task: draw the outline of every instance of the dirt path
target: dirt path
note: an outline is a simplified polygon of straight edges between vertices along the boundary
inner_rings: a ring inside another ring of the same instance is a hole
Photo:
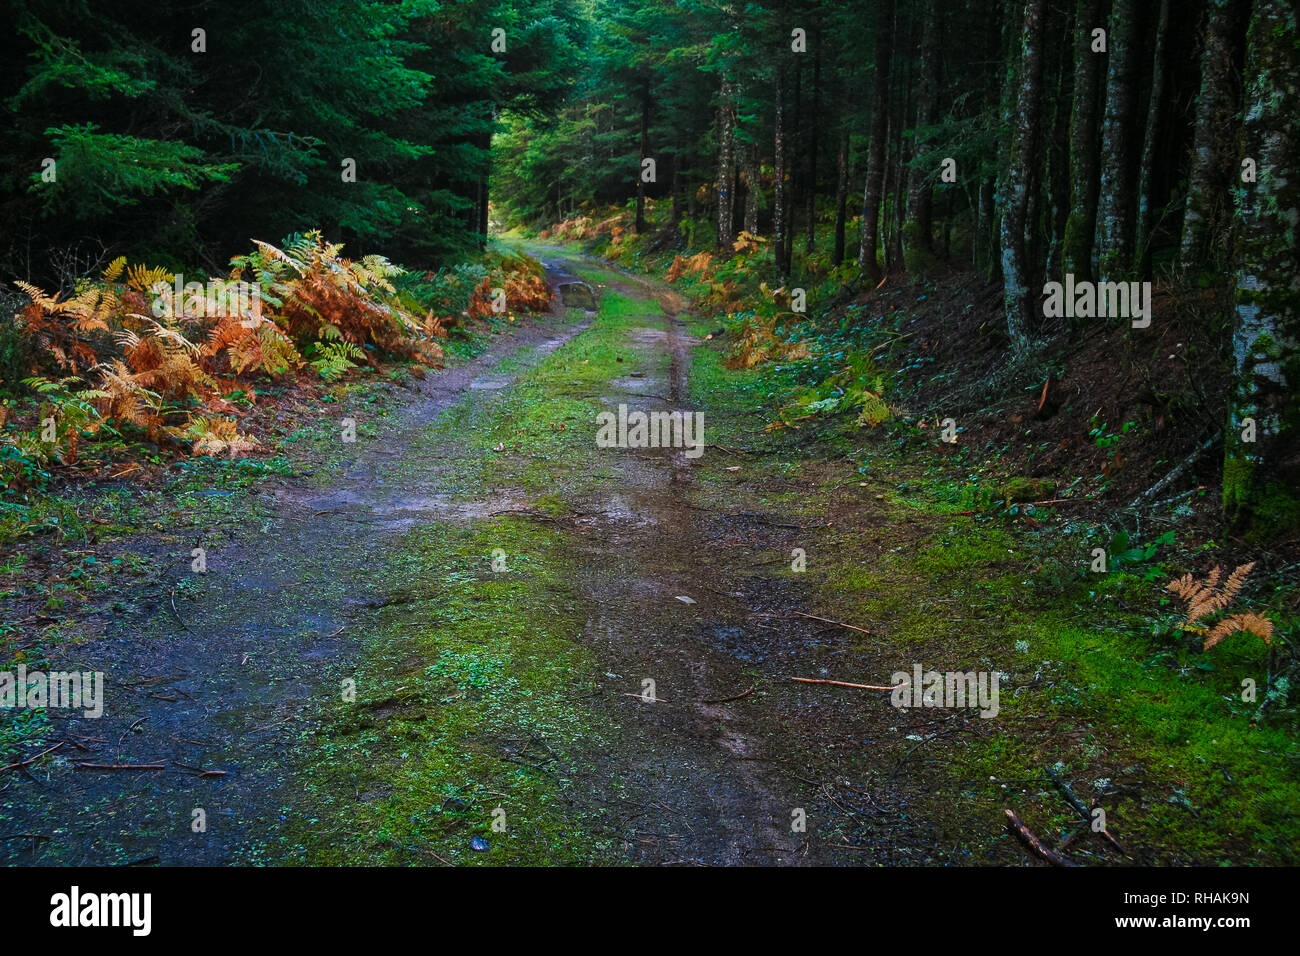
[[[7,829],[43,837],[0,845],[8,863],[170,864],[483,860],[460,851],[495,803],[518,805],[536,845],[525,862],[624,860],[659,864],[801,864],[806,862],[886,862],[899,843],[927,846],[910,824],[848,860],[808,837],[800,822],[826,812],[881,815],[892,795],[838,784],[819,755],[882,730],[828,721],[828,712],[786,681],[793,668],[825,648],[827,626],[791,614],[808,606],[803,593],[723,556],[789,548],[799,522],[719,507],[715,490],[697,488],[697,462],[683,448],[596,449],[587,412],[562,457],[508,447],[511,424],[538,376],[567,374],[595,359],[567,358],[553,371],[547,359],[570,347],[615,350],[624,373],[583,382],[610,409],[703,411],[690,406],[691,338],[677,298],[660,287],[543,249],[554,282],[565,285],[566,300],[591,306],[586,294],[626,298],[618,335],[592,328],[592,313],[576,312],[515,331],[479,358],[427,378],[419,395],[346,451],[340,476],[310,485],[301,480],[262,490],[275,498],[271,518],[210,555],[199,587],[132,600],[153,600],[147,627],[126,623],[85,653],[82,665],[109,674],[109,709],[103,720],[60,720],[58,740],[80,740],[30,773],[11,774],[0,785]],[[448,616],[471,589],[491,588],[493,575],[418,559],[432,534],[444,550],[455,536],[529,523],[548,536],[526,559],[537,571],[511,599],[482,601],[478,589],[469,615]],[[526,691],[524,682],[497,668],[498,645],[525,601],[542,602],[523,623],[529,633],[571,613],[581,633],[569,635],[576,671]],[[165,770],[75,770],[68,759],[115,765],[162,765]],[[427,770],[414,769],[408,740],[433,740]],[[446,694],[414,688],[468,666]],[[339,686],[356,677],[363,703],[338,705]],[[485,448],[473,443],[504,422],[506,440]],[[342,857],[327,857],[330,843],[352,847]],[[456,708],[478,707],[461,727]],[[572,717],[560,703],[580,700]]]
[[[367,570],[385,559],[385,543],[395,530],[451,512],[465,517],[450,495],[427,495],[421,483],[393,474],[407,444],[464,394],[506,388],[521,372],[585,329],[591,320],[553,317],[516,329],[475,358],[425,378],[417,395],[375,441],[351,445],[340,479],[321,489],[298,483],[262,490],[274,499],[271,518],[260,529],[206,555],[207,570],[192,600],[178,593],[131,595],[132,603],[152,607],[142,628],[125,621],[74,666],[105,673],[109,705],[102,720],[59,719],[62,759],[0,783],[0,799],[17,832],[60,835],[56,838],[0,843],[0,858],[19,863],[205,865],[272,861],[259,850],[284,816],[277,801],[292,791],[293,767],[284,762],[311,702],[337,691],[323,681],[322,664],[357,654],[356,625],[375,604]],[[163,770],[88,770],[78,764],[162,766]],[[215,823],[196,838],[193,822],[196,809]],[[188,558],[178,563],[175,583],[186,581]],[[518,371],[498,371],[508,361],[523,363]]]

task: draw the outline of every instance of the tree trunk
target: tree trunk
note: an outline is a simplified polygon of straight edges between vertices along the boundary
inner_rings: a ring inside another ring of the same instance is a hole
[[[1298,270],[1296,222],[1300,221],[1300,179],[1295,174],[1300,154],[1300,44],[1295,6],[1285,0],[1256,0],[1249,28],[1244,155],[1257,163],[1257,183],[1241,182],[1236,190],[1241,228],[1233,342],[1235,382],[1225,443],[1224,505],[1229,520],[1248,527],[1252,536],[1263,540],[1300,526],[1300,354],[1300,301],[1295,290]],[[1246,419],[1254,420],[1254,443],[1243,440]]]
[[[997,186],[995,180],[986,180],[981,183],[978,200],[977,255],[976,268],[992,279],[996,277],[997,258],[993,253],[997,240]]]
[[[787,133],[786,128],[787,119],[784,101],[785,71],[784,66],[778,66],[775,81],[774,154],[775,176],[774,229],[773,246],[777,271],[783,280],[789,276],[790,262],[788,255],[789,211],[789,173],[786,154]]]
[[[734,224],[733,220],[734,198],[732,190],[734,175],[734,137],[735,115],[733,98],[734,86],[728,73],[723,71],[720,89],[718,167],[716,187],[718,205],[717,220],[717,248],[730,252],[734,238]]]
[[[834,237],[833,264],[837,268],[843,263],[845,254],[845,234],[849,178],[849,125],[846,119],[841,121],[837,167],[836,213]]]
[[[814,252],[815,242],[817,166],[818,162],[818,144],[820,132],[821,83],[820,36],[817,33],[811,53],[814,58],[813,83],[813,103],[809,119],[808,162],[804,201],[805,211],[805,254],[810,255]]]
[[[1100,181],[1100,207],[1098,213],[1098,276],[1103,280],[1117,281],[1129,277],[1133,269],[1136,233],[1136,167],[1134,154],[1135,110],[1137,99],[1136,67],[1140,50],[1140,13],[1137,0],[1114,0],[1108,37],[1109,61],[1106,108],[1102,134],[1104,159]]]
[[[933,259],[932,184],[935,168],[926,129],[936,122],[938,89],[940,0],[925,0],[921,13],[923,19],[919,74],[916,86],[917,114],[916,120],[918,129],[914,143],[914,152],[921,162],[912,172],[908,199],[907,222],[903,230],[904,257],[909,273],[925,272]]]
[[[745,150],[745,167],[746,193],[744,207],[744,220],[743,227],[745,231],[752,235],[758,235],[759,226],[758,221],[760,180],[758,149],[757,144],[750,143]]]
[[[1236,0],[1209,0],[1208,21],[1201,60],[1201,78],[1180,250],[1180,266],[1187,271],[1214,270],[1214,261],[1223,262],[1223,254],[1211,255],[1215,247],[1223,249],[1227,243],[1215,243],[1226,232],[1229,208],[1228,191],[1232,182],[1235,146],[1231,139],[1233,127],[1233,56],[1240,24]]]
[[[1052,91],[1050,102],[1055,104],[1052,110],[1050,144],[1047,154],[1048,172],[1045,182],[1045,205],[1042,219],[1044,232],[1049,237],[1043,273],[1047,279],[1060,280],[1064,271],[1062,267],[1064,239],[1070,208],[1070,115],[1072,103],[1072,72],[1070,66],[1073,14],[1069,9],[1059,8],[1050,13],[1047,36],[1050,40],[1051,64],[1045,67],[1045,78],[1050,78]]]
[[[651,98],[649,81],[647,78],[642,85],[642,106],[640,122],[640,155],[641,161],[638,168],[636,198],[636,212],[634,229],[637,234],[643,233],[647,227],[645,216],[646,182],[644,176],[644,164],[648,156],[648,130]]]
[[[670,189],[670,219],[673,230],[678,233],[681,217],[681,178],[679,157],[677,153],[670,153],[671,170]]]
[[[1165,91],[1168,53],[1168,24],[1171,4],[1169,0],[1161,0],[1157,32],[1152,81],[1140,169],[1137,230],[1137,245],[1140,274],[1144,277],[1150,276],[1152,231],[1155,223],[1155,211],[1153,203],[1153,177],[1159,160],[1157,152]]]
[[[1031,165],[1037,161],[1036,146],[1042,88],[1041,71],[1046,0],[1026,0],[1023,7],[1023,29],[1021,41],[1019,89],[1011,131],[1011,139],[1002,197],[1001,228],[1004,303],[1008,332],[1013,350],[1017,353],[1028,352],[1034,321],[1034,304],[1037,300],[1030,289],[1025,242],[1025,229],[1030,201]]]
[[[1090,280],[1092,275],[1091,257],[1096,227],[1099,186],[1099,86],[1107,54],[1092,51],[1092,29],[1104,26],[1101,0],[1078,0],[1076,19],[1073,106],[1070,143],[1071,171],[1071,209],[1066,223],[1063,254],[1063,272],[1075,274],[1077,280]]]
[[[867,178],[864,189],[862,224],[859,254],[859,271],[877,281],[882,274],[876,254],[884,180],[887,144],[890,83],[890,70],[893,41],[894,0],[876,0],[875,7],[876,46],[873,109],[870,131]]]

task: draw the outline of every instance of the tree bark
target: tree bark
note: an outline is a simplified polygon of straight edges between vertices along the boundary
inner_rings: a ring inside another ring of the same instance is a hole
[[[1136,238],[1136,166],[1134,154],[1135,110],[1137,99],[1136,71],[1141,33],[1139,27],[1140,13],[1137,0],[1114,0],[1108,37],[1109,63],[1106,106],[1102,134],[1104,160],[1100,180],[1100,207],[1098,213],[1098,276],[1103,280],[1117,281],[1126,278],[1132,273]]]
[[[750,143],[745,150],[744,172],[746,181],[746,191],[744,207],[744,218],[743,227],[745,231],[752,235],[758,235],[759,226],[758,221],[760,180],[758,149],[757,144]]]
[[[1257,182],[1239,182],[1237,210],[1241,225],[1240,266],[1237,274],[1233,344],[1235,381],[1225,442],[1224,504],[1227,515],[1235,524],[1248,526],[1252,535],[1263,540],[1300,526],[1300,339],[1300,299],[1295,288],[1298,270],[1296,222],[1300,221],[1300,179],[1295,175],[1300,154],[1300,41],[1295,6],[1285,0],[1256,0],[1249,27],[1245,126],[1245,155],[1257,163]],[[1255,442],[1243,441],[1244,419],[1255,420]]]
[[[634,230],[637,234],[643,233],[647,227],[645,216],[646,184],[644,177],[644,163],[648,156],[648,130],[651,100],[649,78],[642,83],[642,106],[640,122],[640,160],[637,177],[636,202],[636,210]]]
[[[821,103],[821,79],[820,32],[815,34],[811,55],[813,59],[813,101],[809,122],[807,181],[805,185],[804,205],[805,209],[805,255],[812,255],[815,245],[816,205],[818,160],[818,151],[820,135]]]
[[[937,120],[937,91],[938,87],[940,0],[925,0],[921,13],[923,19],[919,74],[915,89],[917,108],[916,124],[918,129],[914,141],[914,151],[920,163],[912,170],[908,200],[907,221],[903,230],[904,260],[910,273],[923,273],[933,260],[933,240],[932,185],[935,169],[927,129]]]
[[[724,67],[720,87],[718,167],[716,187],[718,205],[717,220],[717,245],[719,249],[730,251],[734,236],[734,198],[732,190],[734,175],[734,131],[735,123],[734,86],[729,75]]]
[[[859,271],[874,280],[878,280],[882,273],[876,256],[884,181],[888,126],[891,58],[893,43],[894,0],[878,0],[875,4],[876,53],[872,117],[870,131],[867,178],[864,189],[862,223],[859,253]]]
[[[785,66],[778,66],[775,79],[774,156],[775,173],[774,226],[773,246],[777,270],[783,280],[789,276],[790,262],[788,255],[789,211],[789,173],[786,154],[787,136],[786,126],[787,120],[784,100]]]
[[[1232,179],[1234,145],[1230,140],[1234,105],[1232,66],[1240,24],[1236,0],[1209,0],[1206,35],[1200,60],[1201,77],[1180,249],[1180,266],[1188,272],[1213,267],[1212,257],[1222,262],[1224,255],[1210,256],[1216,241],[1226,232],[1229,207],[1227,195]]]
[[[843,262],[845,255],[845,235],[849,178],[849,125],[847,120],[841,120],[837,166],[836,214],[834,232],[833,265],[838,268]]]
[[[1093,274],[1091,258],[1096,226],[1099,185],[1099,87],[1107,54],[1092,52],[1092,29],[1104,25],[1102,0],[1078,0],[1076,19],[1073,106],[1070,144],[1071,168],[1071,209],[1066,223],[1063,253],[1063,272],[1075,274],[1077,280],[1090,280]]]
[[[1037,160],[1035,153],[1042,87],[1041,73],[1046,0],[1025,0],[1023,7],[1023,26],[1021,39],[1019,89],[1011,130],[1011,138],[1002,196],[1001,230],[1004,303],[1008,333],[1012,348],[1018,354],[1029,350],[1034,322],[1034,303],[1038,300],[1031,293],[1025,245],[1025,229],[1030,201],[1031,164]]]
[[[1171,5],[1170,0],[1161,0],[1157,32],[1152,82],[1140,168],[1137,232],[1137,245],[1140,275],[1150,276],[1152,232],[1156,221],[1152,195],[1154,174],[1159,160],[1157,152],[1165,93],[1168,51],[1168,25]]]
[[[1045,80],[1051,78],[1051,122],[1050,145],[1047,151],[1048,174],[1044,184],[1045,195],[1042,222],[1048,241],[1043,273],[1047,279],[1060,280],[1064,271],[1062,267],[1064,239],[1070,208],[1070,117],[1072,105],[1071,28],[1074,20],[1073,11],[1062,7],[1049,12],[1049,22],[1046,28],[1051,60],[1050,65],[1045,65]]]

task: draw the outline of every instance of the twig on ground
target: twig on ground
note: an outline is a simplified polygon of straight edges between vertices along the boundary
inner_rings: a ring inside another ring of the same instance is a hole
[[[730,702],[741,699],[747,696],[756,689],[756,685],[752,685],[750,688],[739,694],[719,699],[709,700],[701,700],[696,702],[704,704],[718,704]]]
[[[1078,814],[1085,826],[1091,827],[1092,819],[1092,812],[1084,802],[1074,791],[1070,786],[1056,771],[1054,767],[1048,766],[1045,771],[1047,775],[1060,791],[1065,799]],[[1107,829],[1094,830],[1114,846],[1122,854],[1127,858],[1132,859],[1124,847]]]
[[[1140,495],[1129,505],[1130,509],[1138,508],[1144,504],[1175,481],[1197,461],[1203,454],[1211,449],[1220,439],[1221,434],[1217,433],[1199,446],[1188,456],[1161,479]]]
[[[1090,810],[1082,800],[1052,766],[1047,766],[1045,770],[1046,774],[1072,808],[1078,813],[1082,821],[1089,822],[1091,818]]]
[[[875,633],[869,630],[839,621],[838,621],[796,611],[793,614],[797,616],[836,625],[870,635]]]
[[[79,769],[104,770],[116,771],[127,770],[150,771],[155,770],[160,771],[165,770],[164,764],[95,764],[83,762],[78,762],[74,765]]]
[[[172,588],[169,594],[171,608],[177,620],[185,631],[189,632],[190,628],[181,617],[176,607],[175,600],[175,593],[176,589]]]
[[[8,770],[22,768],[30,765],[40,758],[62,747],[64,743],[60,742],[49,748],[25,760],[7,765],[7,766],[0,768],[0,772]]]
[[[125,737],[131,733],[141,724],[149,719],[147,716],[138,719],[132,723],[119,739],[119,744],[121,744]]]
[[[832,685],[860,689],[884,691],[892,691],[902,687],[909,686],[906,684],[898,685],[898,687],[892,686],[869,685],[832,680],[812,679],[793,677],[789,677],[790,680],[802,683]]]
[[[1026,845],[1035,853],[1043,859],[1057,866],[1068,867],[1078,867],[1076,863],[1067,859],[1045,846],[1027,827],[1011,809],[1006,809],[1005,813],[1011,826]]]

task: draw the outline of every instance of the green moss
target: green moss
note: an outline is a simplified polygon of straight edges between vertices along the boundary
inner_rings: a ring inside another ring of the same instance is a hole
[[[611,837],[601,837],[604,808],[585,799],[581,786],[569,777],[577,763],[588,768],[613,733],[607,721],[596,722],[579,702],[592,691],[587,675],[600,672],[590,653],[577,642],[587,612],[567,595],[573,569],[563,557],[564,545],[556,533],[524,522],[497,520],[466,528],[432,524],[401,539],[392,560],[379,573],[380,590],[398,589],[404,600],[386,612],[368,637],[365,660],[348,678],[356,681],[356,702],[339,701],[302,743],[309,756],[299,775],[308,808],[286,824],[281,851],[287,861],[317,865],[433,863],[436,856],[460,864],[588,864],[616,862]],[[505,552],[506,571],[493,572],[490,554],[498,547]],[[491,850],[478,853],[470,847],[475,836],[488,841]],[[504,814],[504,832],[492,829],[497,808]]]
[[[1049,498],[1056,492],[1056,484],[1051,481],[1039,479],[1019,478],[1012,478],[1002,486],[1001,491],[1004,501],[1008,505],[1019,502],[1030,502]]]

